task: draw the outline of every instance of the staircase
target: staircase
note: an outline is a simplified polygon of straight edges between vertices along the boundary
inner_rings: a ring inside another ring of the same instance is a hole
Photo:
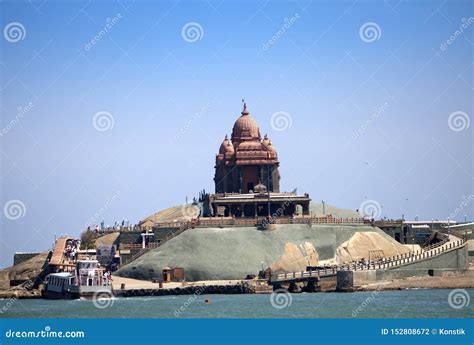
[[[145,248],[141,248],[138,252],[133,255],[132,255],[131,259],[128,263],[132,262],[140,257],[149,251],[160,247],[162,245],[173,238],[179,235],[191,227],[191,223],[187,222],[186,223],[182,223],[178,229],[170,234],[159,242],[158,244],[154,246],[150,246]]]

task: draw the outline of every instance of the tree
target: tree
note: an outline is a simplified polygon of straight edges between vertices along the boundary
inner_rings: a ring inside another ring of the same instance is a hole
[[[95,240],[96,240],[98,236],[95,232],[90,230],[87,230],[81,234],[81,245],[80,249],[95,249],[96,247],[96,245]]]

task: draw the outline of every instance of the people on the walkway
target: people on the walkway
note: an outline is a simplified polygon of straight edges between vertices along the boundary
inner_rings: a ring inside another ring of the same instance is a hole
[[[79,241],[74,239],[70,239],[66,241],[66,245],[63,253],[65,258],[71,261],[75,261],[77,258],[77,253]]]

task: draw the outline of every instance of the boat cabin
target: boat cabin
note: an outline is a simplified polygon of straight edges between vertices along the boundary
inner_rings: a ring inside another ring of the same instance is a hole
[[[53,273],[48,275],[47,278],[47,282],[48,290],[56,292],[61,292],[65,289],[69,288],[71,286],[76,284],[76,277],[70,273],[66,272],[62,272],[60,273]]]
[[[100,286],[104,285],[104,269],[100,267],[98,260],[78,260],[76,264],[76,274],[78,278],[78,285],[83,286]]]

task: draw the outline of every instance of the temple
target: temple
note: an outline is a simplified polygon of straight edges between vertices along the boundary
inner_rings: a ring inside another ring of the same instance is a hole
[[[275,148],[267,136],[262,140],[257,122],[250,115],[245,102],[244,108],[233,127],[231,140],[226,136],[220,147],[219,152],[216,156],[215,177],[215,193],[252,193],[254,189],[266,187],[270,192],[279,192],[279,185],[280,175],[278,169],[279,164],[277,153]]]
[[[245,103],[240,117],[235,121],[230,139],[226,135],[220,146],[215,162],[215,194],[202,194],[199,199],[204,202],[204,216],[218,217],[257,217],[309,215],[309,209],[310,199],[308,194],[298,195],[294,192],[280,192],[280,183],[279,162],[276,149],[266,134],[262,139],[258,124],[250,114]]]

